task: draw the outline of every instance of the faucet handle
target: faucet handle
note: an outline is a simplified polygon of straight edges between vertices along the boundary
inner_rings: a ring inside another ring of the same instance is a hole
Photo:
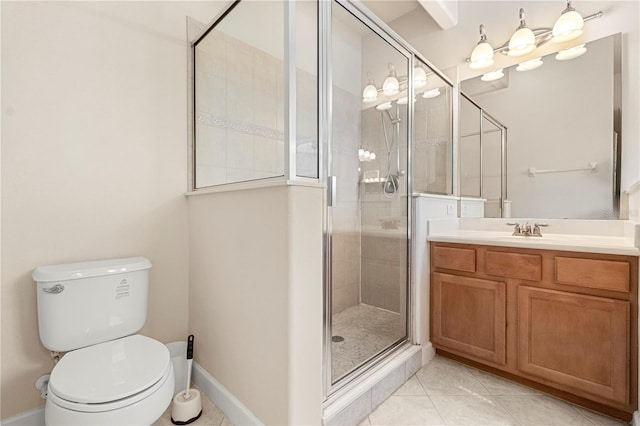
[[[513,234],[514,236],[521,235],[521,225],[518,223],[506,223],[506,225],[510,226],[514,226]]]
[[[535,236],[542,236],[540,227],[546,227],[550,226],[548,224],[540,223],[535,223],[534,226],[532,234]]]

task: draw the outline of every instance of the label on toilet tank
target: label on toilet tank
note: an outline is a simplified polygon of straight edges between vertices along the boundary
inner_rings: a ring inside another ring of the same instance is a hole
[[[118,285],[117,284],[115,296],[116,300],[119,299],[126,297],[129,297],[129,290],[130,286],[128,283],[127,279],[122,279]]]

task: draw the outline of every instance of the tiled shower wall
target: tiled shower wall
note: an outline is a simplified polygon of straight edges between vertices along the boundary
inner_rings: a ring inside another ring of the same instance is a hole
[[[213,30],[199,43],[196,63],[196,186],[201,187],[284,175],[284,83],[284,73],[282,60],[218,30]],[[317,81],[315,76],[297,68],[297,129],[296,142],[298,146],[297,171],[299,176],[317,177],[317,130],[316,118]]]
[[[198,46],[196,61],[196,185],[200,187],[261,178],[282,175],[284,161],[284,100],[283,61],[270,55],[220,31],[214,30]]]
[[[395,312],[401,312],[405,295],[407,247],[406,239],[407,211],[406,204],[407,200],[406,175],[407,170],[406,153],[407,140],[406,121],[406,106],[400,106],[400,172],[400,190],[388,198],[384,195],[382,183],[361,183],[363,230],[361,244],[362,261],[361,266],[361,297],[362,303]],[[391,173],[396,174],[398,150],[396,140],[390,149],[391,155],[388,159],[382,120],[385,120],[388,143],[391,145],[394,129],[386,113],[382,114],[373,107],[362,111],[363,129],[363,145],[376,153],[376,160],[359,163],[363,171],[379,170],[380,179],[387,176],[389,162],[391,162]],[[395,105],[391,110],[392,116],[396,117]]]
[[[401,173],[399,193],[387,199],[383,193],[381,183],[361,183],[363,228],[362,243],[361,299],[363,303],[395,312],[403,312],[405,307],[407,256],[406,228],[407,224],[407,190],[406,186],[407,160],[407,133],[406,106],[400,106],[400,167]],[[416,96],[415,108],[413,158],[414,192],[448,194],[451,190],[451,138],[450,89],[442,87],[440,96],[428,99]],[[386,177],[390,160],[392,174],[396,171],[398,150],[396,146],[391,147],[391,157],[387,158],[387,149],[382,122],[384,118],[388,142],[391,146],[393,127],[386,112],[381,113],[372,107],[362,111],[363,129],[363,146],[376,152],[376,160],[360,163],[363,171],[378,170],[381,178]],[[394,118],[398,115],[395,105],[390,111]]]
[[[403,306],[405,302],[404,296],[406,292],[406,271],[407,267],[406,258],[407,243],[406,233],[399,230],[395,232],[363,234],[362,239],[362,285],[361,290],[363,303],[398,313],[403,312]]]
[[[334,85],[333,92],[333,145],[332,160],[338,188],[337,197],[337,203],[332,209],[332,299],[332,312],[335,314],[360,303],[360,287],[361,277],[360,273],[361,253],[360,235],[361,223],[359,194],[358,149],[360,145],[360,97]]]

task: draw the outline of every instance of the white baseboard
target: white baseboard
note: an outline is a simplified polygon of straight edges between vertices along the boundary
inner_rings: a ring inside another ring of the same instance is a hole
[[[215,405],[221,410],[232,423],[239,426],[248,425],[264,425],[250,410],[202,367],[194,361],[193,366],[192,379],[195,386],[199,388],[210,400]]]
[[[12,417],[2,420],[0,423],[3,426],[45,426],[45,415],[44,404],[43,406],[24,412]]]
[[[245,425],[262,425],[264,424],[244,405],[240,401],[198,364],[194,362],[192,379],[194,384],[210,399],[212,403],[222,410],[230,421],[238,426]],[[12,417],[5,419],[0,422],[0,426],[45,426],[45,421],[44,404],[43,406],[24,412]]]
[[[423,366],[430,362],[435,356],[436,354],[435,348],[433,346],[431,342],[428,342],[422,345],[422,364]]]

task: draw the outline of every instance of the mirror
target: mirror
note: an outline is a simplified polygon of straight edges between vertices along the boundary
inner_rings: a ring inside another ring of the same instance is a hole
[[[570,60],[560,60],[555,53],[542,58],[543,65],[525,72],[516,70],[524,64],[504,69],[502,78],[484,82],[480,76],[461,82],[461,92],[469,98],[460,97],[460,168],[461,196],[485,199],[483,216],[591,219],[618,219],[620,186],[621,68],[620,52],[621,34],[616,34],[587,44],[583,54]],[[495,201],[500,186],[505,209],[498,214],[490,202]],[[501,153],[498,141],[500,133],[506,135]],[[501,185],[497,184],[497,176],[501,177]],[[464,206],[460,214],[465,217]]]

